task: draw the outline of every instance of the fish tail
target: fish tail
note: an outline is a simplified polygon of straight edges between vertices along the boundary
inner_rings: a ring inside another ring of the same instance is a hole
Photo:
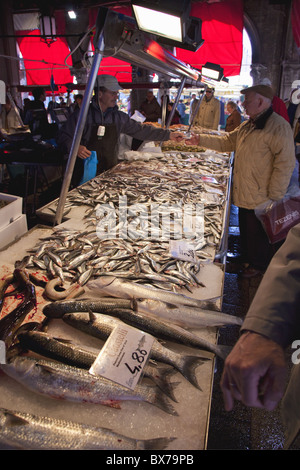
[[[232,350],[232,346],[222,345],[217,345],[217,348],[216,353],[221,359],[225,360],[228,355],[231,351]]]
[[[151,403],[161,409],[165,412],[172,415],[177,416],[178,414],[171,403],[168,401],[168,397],[161,393],[161,390],[157,388],[155,395]]]
[[[169,444],[171,442],[177,438],[153,438],[155,439],[142,440],[138,440],[137,443],[137,448],[140,449],[140,448],[144,450],[162,450],[166,448]]]
[[[161,370],[159,374],[155,374],[151,377],[155,384],[170,398],[175,402],[178,402],[176,398],[175,399],[174,391],[175,387],[179,384],[178,382],[174,383],[169,382],[168,378],[166,377],[168,376],[175,373],[176,371],[175,369],[171,368],[166,368],[162,370]]]
[[[178,369],[185,378],[193,385],[198,389],[202,392],[202,390],[196,378],[195,369],[204,362],[202,357],[195,356],[182,356],[182,361],[180,365],[178,365]]]

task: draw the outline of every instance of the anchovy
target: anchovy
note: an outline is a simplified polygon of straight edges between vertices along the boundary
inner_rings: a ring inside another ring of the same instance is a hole
[[[136,302],[137,311],[151,314],[171,321],[183,327],[190,328],[213,327],[219,327],[231,325],[236,325],[240,326],[243,322],[243,320],[236,316],[217,311],[181,305],[176,305],[152,299],[146,299]]]
[[[30,357],[14,356],[5,364],[1,364],[2,371],[34,392],[54,398],[75,402],[81,402],[99,404],[110,406],[120,407],[119,402],[125,400],[146,402],[159,408],[165,412],[174,415],[178,414],[162,392],[155,386],[147,386],[139,384],[132,390],[100,376],[92,375],[86,370],[52,361]]]
[[[150,353],[150,357],[156,361],[171,365],[177,370],[192,384],[197,388],[201,390],[201,388],[197,381],[194,370],[209,358],[202,355],[201,356],[185,355],[179,354],[164,346],[155,339],[154,339]],[[116,326],[123,322],[118,319],[105,314],[86,312],[64,314],[62,318],[64,322],[76,328],[100,339],[106,340]]]
[[[127,299],[145,299],[150,298],[174,304],[179,304],[202,308],[208,308],[214,305],[213,299],[209,300],[201,300],[192,298],[185,295],[167,291],[163,291],[154,288],[148,287],[135,283],[131,283],[115,277],[104,276],[100,277],[97,281],[90,281],[87,285],[87,287],[97,294],[104,294]]]
[[[0,408],[0,441],[5,444],[19,449],[46,450],[149,450],[154,449],[158,450],[165,449],[175,438],[159,438],[147,440],[143,440],[130,438],[105,428],[97,427],[75,422],[31,414],[18,411]]]

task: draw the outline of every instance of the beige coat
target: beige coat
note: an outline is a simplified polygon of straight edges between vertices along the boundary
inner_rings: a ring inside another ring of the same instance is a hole
[[[217,130],[220,120],[220,104],[219,100],[213,97],[207,102],[206,97],[204,97],[201,103],[194,121],[194,125],[200,126],[208,129]]]
[[[292,130],[288,122],[274,111],[266,121],[263,129],[255,129],[249,120],[244,122],[233,131],[222,136],[201,134],[200,139],[200,145],[221,152],[228,152],[235,151],[233,178],[233,203],[240,208],[252,209],[269,199],[280,200],[285,194],[296,162]]]

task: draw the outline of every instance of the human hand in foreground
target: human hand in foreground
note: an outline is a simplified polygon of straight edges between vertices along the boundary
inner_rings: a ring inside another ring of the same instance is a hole
[[[190,138],[185,140],[185,143],[188,145],[199,145],[200,141],[200,135],[198,134],[192,134]]]
[[[78,150],[78,154],[77,154],[79,158],[84,159],[88,158],[91,154],[91,150],[90,152],[85,146],[81,145],[80,145]]]
[[[261,408],[272,410],[276,407],[284,392],[286,375],[287,371],[283,348],[273,341],[259,334],[248,331],[242,335],[226,359],[221,382],[221,386],[226,410],[230,411],[233,407],[235,399],[241,401],[247,406]]]
[[[171,132],[170,135],[170,140],[178,142],[182,142],[184,139],[184,135],[180,132]]]

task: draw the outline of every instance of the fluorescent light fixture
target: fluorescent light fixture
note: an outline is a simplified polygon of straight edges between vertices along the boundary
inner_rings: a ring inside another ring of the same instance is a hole
[[[219,81],[223,78],[224,74],[224,70],[223,69],[220,65],[208,62],[202,67],[202,69],[201,73],[203,77],[212,79],[218,81]]]
[[[144,31],[157,35],[168,38],[175,41],[182,41],[182,32],[181,19],[179,16],[171,15],[172,14],[156,11],[142,6],[134,5],[133,6],[134,13],[138,24],[138,27]]]
[[[76,19],[76,14],[73,10],[69,10],[68,13],[70,19]]]
[[[196,51],[202,45],[203,41],[201,35],[201,27],[202,23],[201,19],[189,16],[191,5],[191,0],[131,0],[132,9],[139,29],[153,35],[158,36],[156,40],[162,44]]]

